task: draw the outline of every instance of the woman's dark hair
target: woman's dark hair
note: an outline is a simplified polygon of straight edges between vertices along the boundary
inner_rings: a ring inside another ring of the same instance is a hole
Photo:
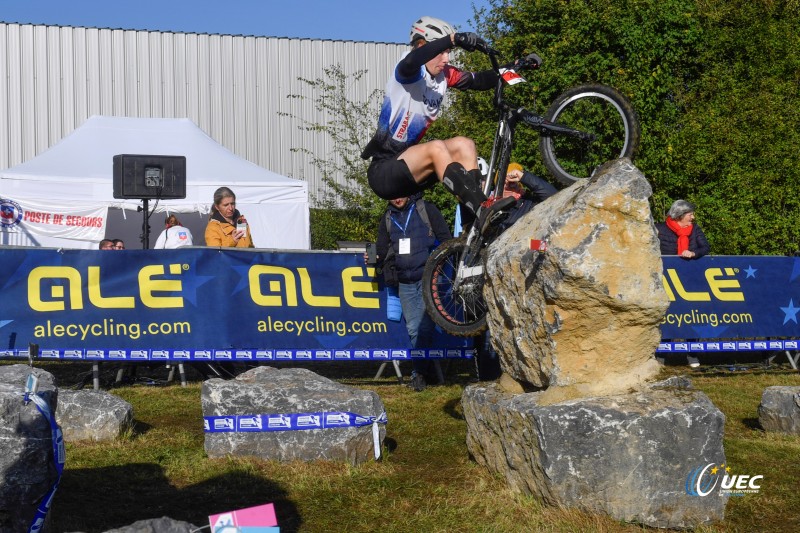
[[[166,227],[181,226],[180,222],[174,214],[166,217],[165,222]]]

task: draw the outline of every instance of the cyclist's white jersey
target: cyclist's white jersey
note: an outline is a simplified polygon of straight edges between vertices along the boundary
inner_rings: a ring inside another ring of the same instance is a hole
[[[405,79],[401,77],[396,66],[393,74],[387,83],[376,132],[361,157],[380,159],[391,157],[420,142],[429,127],[438,117],[448,87],[465,88],[472,82],[472,73],[462,71],[451,65],[446,65],[442,72],[434,78],[423,64],[413,78]]]

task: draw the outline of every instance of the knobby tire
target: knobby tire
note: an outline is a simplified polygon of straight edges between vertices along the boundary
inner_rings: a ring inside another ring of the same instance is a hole
[[[626,157],[632,159],[638,149],[640,140],[640,126],[637,115],[628,99],[611,87],[599,84],[585,84],[565,91],[549,107],[545,115],[547,121],[595,135],[596,140],[589,142],[558,133],[543,133],[540,138],[539,147],[545,167],[561,184],[570,185],[579,179],[588,178],[597,167],[611,160]]]
[[[478,335],[486,330],[486,306],[483,296],[484,274],[464,280],[458,294],[453,291],[453,283],[461,255],[466,245],[466,240],[464,236],[443,242],[429,257],[423,273],[423,297],[427,312],[436,324],[451,335],[466,337]],[[483,252],[477,260],[483,263]]]

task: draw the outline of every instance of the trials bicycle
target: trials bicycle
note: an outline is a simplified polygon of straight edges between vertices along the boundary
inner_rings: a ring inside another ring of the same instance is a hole
[[[511,160],[515,128],[521,122],[539,132],[539,152],[549,173],[562,184],[569,185],[578,180],[590,177],[597,167],[608,161],[623,157],[632,158],[639,146],[640,128],[637,116],[628,99],[611,87],[600,84],[585,84],[566,90],[550,106],[543,117],[507,102],[503,94],[505,86],[525,82],[518,72],[538,68],[543,61],[535,53],[517,61],[507,68],[501,66],[498,51],[483,46],[481,50],[489,56],[492,66],[499,75],[493,101],[499,115],[487,176],[482,190],[489,200],[482,205],[487,212],[473,223],[468,231],[458,238],[444,242],[428,257],[423,274],[423,296],[427,312],[438,326],[456,336],[474,336],[486,330],[486,305],[483,297],[485,249],[499,233],[491,230],[516,202],[512,197],[503,198],[506,170]]]

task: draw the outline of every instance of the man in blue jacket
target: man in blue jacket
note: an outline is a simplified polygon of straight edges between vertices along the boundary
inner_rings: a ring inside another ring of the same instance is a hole
[[[378,266],[382,267],[385,282],[387,286],[397,286],[401,306],[412,348],[431,348],[435,326],[426,312],[422,294],[422,277],[426,261],[431,252],[439,243],[453,237],[441,213],[435,205],[422,199],[422,193],[411,196],[390,200],[388,208],[379,221],[376,247]],[[411,386],[418,391],[423,390],[426,385],[424,374],[429,373],[429,360],[414,359]]]

